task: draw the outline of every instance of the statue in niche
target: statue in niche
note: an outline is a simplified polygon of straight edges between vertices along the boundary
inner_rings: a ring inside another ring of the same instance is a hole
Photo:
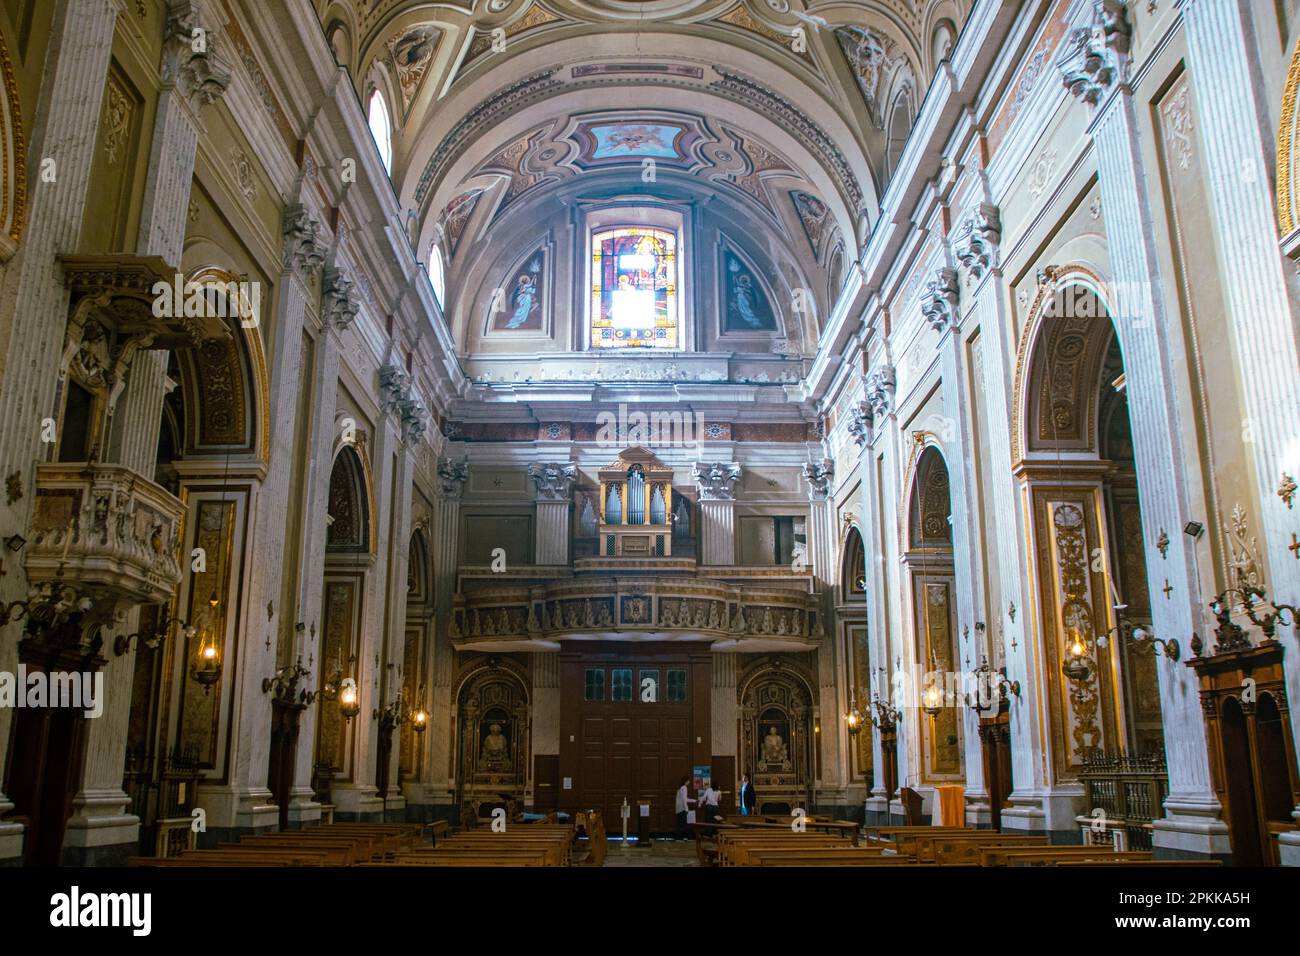
[[[510,763],[509,740],[502,732],[502,724],[494,721],[489,724],[488,731],[482,741],[479,761],[480,769],[491,771],[499,771],[508,769]]]
[[[788,751],[785,741],[774,724],[768,726],[767,733],[763,739],[762,756],[762,762],[770,770],[775,769],[773,765],[779,766],[780,770],[787,771],[791,769]]]

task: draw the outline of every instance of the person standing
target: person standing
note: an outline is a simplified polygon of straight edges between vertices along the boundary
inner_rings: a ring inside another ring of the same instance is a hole
[[[706,822],[712,823],[718,820],[720,799],[722,794],[720,790],[710,782],[703,794],[703,802]]]
[[[742,776],[739,802],[741,814],[746,816],[754,813],[756,805],[756,795],[747,773]]]
[[[696,799],[688,796],[688,784],[691,779],[687,776],[682,776],[679,788],[677,792],[675,806],[677,825],[676,839],[684,840],[689,838],[688,817],[688,804],[697,802]]]

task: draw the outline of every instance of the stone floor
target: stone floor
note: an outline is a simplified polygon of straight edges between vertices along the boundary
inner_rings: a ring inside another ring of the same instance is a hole
[[[604,866],[609,867],[694,867],[699,865],[694,841],[677,841],[656,839],[649,848],[643,848],[636,845],[635,840],[623,845],[622,840],[610,840],[608,853]]]

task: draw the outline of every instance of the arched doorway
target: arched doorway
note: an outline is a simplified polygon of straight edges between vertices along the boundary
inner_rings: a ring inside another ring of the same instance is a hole
[[[408,702],[413,709],[428,706],[423,699],[425,664],[426,630],[434,611],[432,569],[428,545],[423,531],[418,527],[411,537],[409,546],[406,615],[402,657],[402,688],[403,700]],[[421,769],[419,744],[421,737],[412,721],[403,721],[400,732],[398,770],[398,785],[417,777]]]
[[[1151,613],[1147,582],[1146,555],[1122,352],[1096,277],[1081,269],[1056,269],[1041,291],[1023,340],[1016,390],[1015,473],[1024,491],[1037,587],[1037,615],[1043,640],[1054,771],[1057,781],[1076,778],[1087,755],[1098,753],[1163,754],[1163,737],[1155,658],[1150,644],[1140,645],[1113,630],[1120,625],[1150,627]]]

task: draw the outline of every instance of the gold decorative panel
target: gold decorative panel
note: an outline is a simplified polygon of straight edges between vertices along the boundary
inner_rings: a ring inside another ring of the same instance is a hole
[[[214,770],[217,766],[217,741],[220,722],[220,710],[228,677],[236,665],[231,644],[227,639],[230,609],[236,597],[232,592],[231,567],[236,506],[234,501],[202,500],[193,505],[190,513],[197,523],[192,548],[202,548],[206,554],[205,571],[193,572],[184,620],[196,621],[207,612],[206,603],[210,594],[217,593],[219,600],[215,632],[222,636],[218,652],[223,665],[222,678],[206,693],[187,676],[199,647],[197,639],[192,641],[183,664],[185,670],[180,737],[182,751],[194,755],[200,767]]]
[[[354,578],[325,581],[324,614],[320,672],[327,678],[341,672],[346,677],[357,678],[357,667],[351,660],[355,653],[358,600],[358,581]],[[338,775],[348,773],[347,752],[350,724],[343,719],[337,701],[318,700],[317,740],[315,761],[317,765],[329,765]]]

